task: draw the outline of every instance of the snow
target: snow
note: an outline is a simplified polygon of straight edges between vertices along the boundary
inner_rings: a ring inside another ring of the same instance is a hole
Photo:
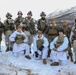
[[[42,60],[35,60],[32,55],[29,55],[33,58],[30,60],[26,59],[24,56],[23,52],[19,54],[21,55],[17,58],[14,57],[12,52],[10,51],[6,53],[7,52],[4,52],[0,53],[0,63],[1,63],[5,65],[10,65],[14,67],[25,69],[31,69],[32,71],[32,73],[38,73],[40,75],[57,75],[58,72],[59,74],[59,70],[61,74],[62,72],[62,75],[66,75],[64,74],[68,72],[73,73],[71,72],[75,73],[76,71],[76,65],[71,62],[68,63],[70,64],[63,66],[59,65],[61,66],[50,66],[51,61],[49,60],[51,59],[47,59],[47,63],[45,66],[42,62]]]
[[[51,63],[50,58],[47,58],[47,63],[45,66],[42,62],[42,59],[38,60],[35,60],[32,54],[30,54],[30,55],[32,59],[30,60],[26,59],[22,51],[19,56],[19,57],[16,58],[14,57],[12,52],[11,51],[7,52],[5,52],[6,47],[5,46],[4,40],[0,43],[2,43],[2,53],[0,53],[0,73],[10,73],[8,72],[12,73],[10,75],[76,75],[76,64],[74,64],[68,60],[68,64],[66,65],[52,66],[50,66]],[[16,70],[18,73],[16,74]],[[4,39],[4,36],[3,37]]]
[[[74,7],[72,7],[68,9],[62,10],[57,10],[48,15],[47,14],[47,18],[53,18],[51,17],[56,18],[66,14],[71,13],[71,14],[76,12],[76,6]]]

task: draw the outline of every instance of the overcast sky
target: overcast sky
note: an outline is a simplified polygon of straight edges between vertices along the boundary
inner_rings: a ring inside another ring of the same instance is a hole
[[[13,16],[13,18],[16,18],[17,17],[17,13],[19,10],[23,12],[23,16],[26,16],[28,11],[30,11],[31,10],[33,14],[33,17],[36,19],[40,18],[40,15],[41,11],[44,11],[47,15],[57,10],[64,10],[69,8],[72,7],[76,6],[76,0],[0,0],[0,16],[2,19],[3,20],[7,18],[5,16],[7,12],[10,12]]]

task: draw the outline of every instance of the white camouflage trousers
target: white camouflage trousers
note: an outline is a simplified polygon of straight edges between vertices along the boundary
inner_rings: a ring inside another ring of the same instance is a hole
[[[30,53],[30,49],[29,45],[25,43],[19,44],[14,43],[13,46],[13,52],[15,57],[18,57],[20,52],[24,50],[25,50],[25,56],[29,55]]]
[[[35,57],[35,55],[34,55],[35,59],[41,59],[39,58],[46,59],[47,58],[48,52],[48,48],[43,48],[43,50],[42,51],[38,50],[37,51],[39,55],[38,54],[38,58]]]

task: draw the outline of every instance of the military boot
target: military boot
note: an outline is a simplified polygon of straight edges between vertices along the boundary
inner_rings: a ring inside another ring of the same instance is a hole
[[[25,58],[30,59],[32,58],[28,55],[26,56],[25,57]]]
[[[50,57],[51,50],[49,49],[47,58],[48,57]]]
[[[43,64],[47,64],[46,59],[43,59]]]
[[[26,52],[26,50],[24,50],[24,55]]]
[[[10,47],[10,51],[14,50],[12,49],[14,48]]]
[[[73,63],[76,64],[76,61]]]
[[[59,62],[55,62],[50,65],[52,66],[58,66],[59,64]]]
[[[67,56],[68,61],[69,60],[69,56]]]

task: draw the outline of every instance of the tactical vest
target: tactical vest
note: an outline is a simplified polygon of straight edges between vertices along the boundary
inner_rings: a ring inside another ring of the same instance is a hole
[[[26,18],[24,18],[22,24],[23,22],[23,26],[25,29],[28,25],[28,20],[27,22]]]
[[[64,40],[64,35],[61,39],[59,36],[56,42],[55,47],[57,48],[63,44]]]
[[[58,35],[58,30],[57,26],[51,26],[48,31],[48,35]]]
[[[29,19],[28,19],[26,16],[25,21],[27,21],[27,28],[31,34],[35,34],[36,32],[35,27],[35,23],[33,18]]]
[[[76,40],[76,29],[73,30],[74,35],[73,36],[73,40]]]
[[[24,35],[18,34],[17,35],[15,38],[15,42],[18,44],[24,43],[23,42],[26,37]]]
[[[17,28],[21,23],[22,23],[24,18],[22,17],[18,17],[17,19],[16,17],[15,24]]]
[[[2,22],[0,20],[0,44],[2,40],[2,33],[4,30],[4,26]]]
[[[5,30],[14,30],[15,29],[14,25],[14,21],[11,19],[7,19],[5,22]]]
[[[44,20],[40,19],[38,25],[38,29],[44,31],[47,25],[46,20]]]
[[[36,42],[38,50],[44,43],[44,40],[43,39],[38,39]]]
[[[59,36],[56,42],[56,44],[54,44],[56,48],[57,48],[63,44],[65,36],[64,35],[61,39]],[[68,47],[63,51],[68,51],[69,49],[69,47]]]
[[[0,22],[0,31],[1,33],[4,29],[4,26],[2,22]]]
[[[71,30],[70,32],[70,30],[67,26],[62,28],[64,28],[64,34],[69,38]]]
[[[27,25],[31,27],[34,26],[35,22],[34,23],[33,18],[29,19],[26,17],[25,16],[24,23],[29,24]]]
[[[68,28],[67,27],[63,27],[64,29],[64,34],[68,34],[67,33]]]

